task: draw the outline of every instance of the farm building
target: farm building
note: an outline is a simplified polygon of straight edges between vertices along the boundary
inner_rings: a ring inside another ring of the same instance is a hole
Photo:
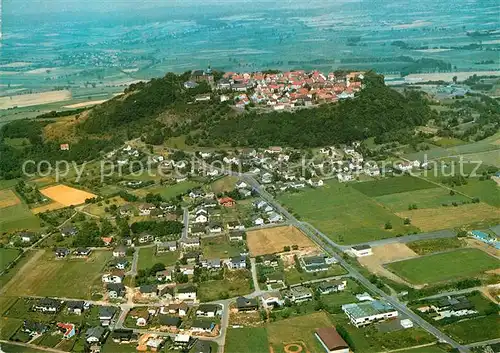
[[[344,340],[338,333],[334,327],[329,327],[325,328],[320,328],[315,331],[315,336],[321,344],[327,353],[349,353],[350,350],[348,344]]]

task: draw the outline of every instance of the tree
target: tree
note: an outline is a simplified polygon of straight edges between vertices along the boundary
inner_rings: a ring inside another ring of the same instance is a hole
[[[405,226],[406,225],[412,224],[411,223],[411,219],[409,218],[405,218],[403,222]]]
[[[384,228],[387,230],[389,230],[393,228],[392,223],[389,221],[388,220],[385,224]]]

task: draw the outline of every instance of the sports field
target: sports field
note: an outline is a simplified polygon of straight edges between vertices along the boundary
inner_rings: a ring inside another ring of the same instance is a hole
[[[486,271],[496,269],[500,267],[500,261],[493,257],[478,249],[460,249],[452,251],[395,262],[386,265],[387,268],[402,278],[414,284],[425,284],[451,280],[474,277]]]
[[[3,208],[16,205],[21,203],[20,199],[19,199],[13,191],[9,189],[5,189],[7,190],[0,190],[0,208]]]
[[[280,320],[269,324],[267,327],[269,343],[271,344],[275,352],[282,352],[287,344],[294,343],[298,343],[303,348],[302,352],[319,353],[324,353],[324,349],[314,335],[316,329],[322,327],[329,327],[333,326],[328,316],[325,312],[317,312],[304,316],[300,316],[284,320]]]
[[[62,184],[53,186],[40,190],[41,193],[51,199],[65,206],[69,206],[83,204],[87,198],[88,199],[96,197],[96,195],[88,192],[63,185]]]
[[[284,226],[282,227],[275,227],[256,230],[247,232],[247,243],[251,256],[258,256],[266,254],[270,254],[283,252],[284,247],[287,246],[298,245],[300,249],[312,249],[316,248],[316,245],[298,229],[292,226]]]
[[[451,206],[444,207],[409,210],[398,212],[397,215],[403,218],[410,218],[413,225],[419,228],[423,231],[430,231],[454,228],[463,225],[476,222],[500,220],[500,210],[483,202],[480,203],[461,205],[457,207]]]
[[[412,191],[417,190],[430,189],[438,187],[438,186],[422,179],[417,178],[405,175],[406,176],[394,177],[371,181],[352,184],[352,187],[370,197],[375,197],[385,195]]]
[[[0,233],[7,232],[12,232],[22,230],[38,230],[40,227],[40,221],[29,209],[25,204],[21,203],[16,205],[2,208],[0,208]]]
[[[17,276],[9,285],[5,294],[14,296],[20,293],[24,295],[63,297],[89,299],[96,284],[101,288],[100,278],[105,265],[111,257],[111,252],[107,251],[94,251],[92,255],[87,259],[66,259],[56,260],[52,251],[47,251],[42,256],[35,261],[29,263],[21,276]]]
[[[347,184],[342,184],[335,181],[328,181],[324,187],[306,190],[302,192],[290,194],[284,194],[278,198],[287,208],[300,216],[300,220],[308,222],[330,237],[334,241],[344,244],[351,244],[386,238],[394,237],[399,234],[405,234],[419,230],[415,227],[404,225],[403,220],[375,201],[352,186]],[[392,229],[388,230],[384,227],[387,222],[391,223]]]

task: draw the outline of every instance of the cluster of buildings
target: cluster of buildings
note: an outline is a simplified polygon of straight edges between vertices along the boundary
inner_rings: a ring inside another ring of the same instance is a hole
[[[247,73],[241,73],[229,72],[225,73],[222,79],[217,82],[217,89],[221,91],[229,91],[234,92],[234,101],[236,106],[241,108],[251,103],[269,107],[275,110],[282,110],[297,107],[308,107],[316,104],[336,102],[340,99],[353,98],[355,93],[362,89],[363,72],[352,72],[344,74],[336,74],[331,72],[326,75],[318,71],[307,72],[303,70],[297,70],[288,72],[268,73],[257,72]],[[226,95],[221,95],[221,102],[228,99]]]

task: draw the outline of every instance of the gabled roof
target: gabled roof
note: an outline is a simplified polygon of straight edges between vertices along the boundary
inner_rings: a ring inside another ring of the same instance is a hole
[[[181,319],[178,317],[173,317],[166,315],[162,315],[160,314],[158,318],[159,318],[159,321],[160,325],[168,326],[172,326],[179,327],[181,323]]]

